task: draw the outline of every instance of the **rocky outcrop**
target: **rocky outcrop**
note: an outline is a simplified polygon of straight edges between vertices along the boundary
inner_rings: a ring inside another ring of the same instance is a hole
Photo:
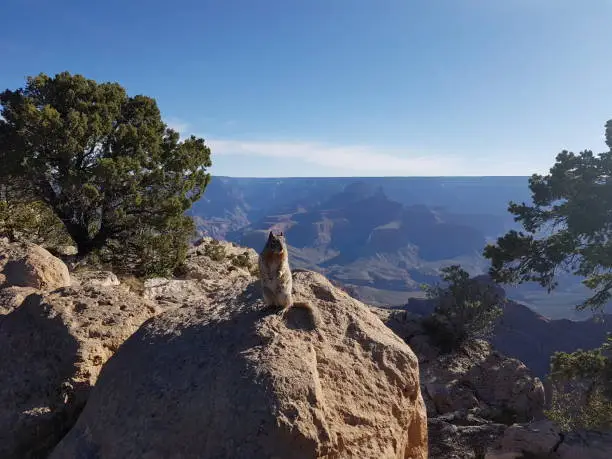
[[[483,402],[491,413],[491,418],[503,418],[507,416],[512,420],[526,421],[542,416],[545,398],[543,385],[539,379],[534,377],[526,366],[520,361],[506,357],[494,351],[484,340],[466,344],[459,352],[446,356],[441,356],[432,364],[428,365],[424,377],[436,381],[445,381],[445,390],[451,393],[453,411],[459,409],[482,408]],[[444,405],[438,410],[444,412]]]
[[[477,340],[465,343],[461,348],[450,354],[442,354],[438,348],[434,346],[421,326],[420,318],[409,313],[377,310],[387,325],[407,341],[419,358],[421,366],[421,380],[429,415],[434,416],[458,411],[477,410],[482,415],[490,419],[500,419],[507,423],[528,421],[542,416],[545,400],[543,383],[531,374],[530,370],[520,361],[507,357],[496,351],[485,341]]]
[[[563,433],[552,421],[542,420],[526,425],[513,425],[507,429],[495,448],[487,453],[486,459],[519,459],[527,457],[540,457],[550,459],[609,459],[612,455],[612,433],[579,431],[570,433]]]
[[[189,304],[206,302],[209,297],[219,291],[238,285],[243,285],[256,279],[256,274],[258,255],[254,250],[242,248],[230,243],[217,241],[208,237],[204,237],[191,247],[182,268],[182,275],[176,279],[158,278],[149,279],[144,283],[143,292],[144,296],[166,307],[189,305]]]
[[[147,319],[159,311],[153,303],[131,294],[119,287],[107,288],[84,285],[80,287],[61,288],[53,292],[32,294],[0,319],[0,428],[0,456],[4,459],[41,457],[56,444],[76,420],[103,365],[122,343]]]
[[[295,298],[312,306],[314,315],[306,308],[292,308],[284,316],[264,307],[257,282],[247,278],[235,279],[223,289],[210,293],[205,301],[172,309],[150,320],[127,341],[105,367],[76,425],[52,453],[52,459],[81,457],[128,458],[152,457],[315,458],[322,458],[403,459],[427,457],[426,413],[420,391],[418,362],[411,349],[362,304],[334,287],[322,276],[308,272],[294,273]]]
[[[612,316],[608,314],[603,317],[594,317],[588,320],[580,321],[574,321],[566,319],[549,319],[539,314],[527,306],[508,299],[503,308],[503,314],[496,326],[489,340],[493,347],[505,355],[522,361],[537,377],[544,378],[550,369],[550,358],[556,352],[565,352],[570,353],[580,349],[591,349],[599,347],[606,337],[608,333],[612,333]],[[423,316],[431,314],[434,308],[433,300],[423,299],[410,299],[408,303],[404,308],[407,313]],[[490,280],[485,276],[479,276],[477,279],[490,285]],[[497,292],[505,297],[505,291],[501,287],[496,286]]]
[[[532,375],[527,367],[518,360],[506,357],[492,349],[490,345],[480,340],[469,342],[451,354],[442,354],[422,328],[421,316],[402,311],[371,308],[398,336],[406,340],[419,359],[421,384],[428,415],[430,459],[479,459],[502,435],[507,426],[515,422],[523,422],[542,417],[545,398],[543,385],[540,380]]]
[[[508,426],[498,423],[464,412],[454,412],[429,418],[428,427],[428,432],[430,440],[430,459],[475,459],[482,458],[486,452],[503,434]]]
[[[42,290],[52,290],[70,285],[70,275],[65,264],[42,247],[30,243],[10,244],[4,242],[0,251],[0,270],[3,276],[0,280],[4,287],[29,287]]]
[[[419,318],[408,313],[366,307],[318,274],[295,270],[295,299],[311,306],[292,309],[283,315],[264,307],[256,279],[257,255],[254,251],[204,238],[191,249],[178,278],[141,281],[123,277],[121,281],[110,271],[72,271],[68,288],[60,260],[34,246],[0,240],[0,273],[9,265],[9,279],[0,275],[0,458],[45,458],[53,449],[52,458],[228,457],[359,458],[426,458],[429,438],[429,459],[507,458],[536,457],[567,459],[612,457],[610,434],[591,432],[563,433],[548,421],[509,425],[542,417],[543,391],[541,384],[520,361],[505,357],[481,341],[471,342],[452,354],[442,355],[422,329]],[[16,278],[13,263],[21,263]]]

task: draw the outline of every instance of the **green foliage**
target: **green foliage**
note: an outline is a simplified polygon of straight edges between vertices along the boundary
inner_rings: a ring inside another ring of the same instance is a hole
[[[144,227],[129,233],[124,241],[112,240],[100,250],[93,253],[98,260],[96,264],[110,264],[116,272],[124,274],[130,273],[143,278],[172,275],[176,267],[180,266],[185,261],[188,247],[186,242],[195,234],[195,226],[191,218],[183,215],[167,220],[167,227],[161,230]]]
[[[131,97],[116,83],[100,83],[65,72],[52,78],[43,74],[28,78],[25,88],[0,94],[0,153],[1,175],[11,175],[28,182],[38,201],[42,201],[62,222],[82,256],[97,252],[104,258],[120,261],[125,251],[125,258],[142,272],[149,274],[166,272],[183,257],[192,225],[183,214],[202,194],[209,181],[210,151],[202,139],[193,137],[180,142],[178,134],[164,124],[155,100],[141,95]]]
[[[470,278],[469,274],[459,266],[455,265],[442,269],[442,279],[448,284],[445,286],[437,285],[425,288],[427,297],[435,301],[436,305],[432,315],[424,319],[423,325],[443,352],[450,352],[456,349],[468,339],[485,338],[491,333],[496,321],[501,316],[504,299],[492,285]]]
[[[605,344],[599,348],[586,351],[581,350],[571,353],[556,353],[551,359],[551,370],[550,377],[553,387],[553,394],[551,408],[546,414],[565,430],[586,429],[594,430],[612,428],[612,339],[610,336]]]
[[[5,237],[13,241],[24,241],[36,243],[49,247],[53,247],[61,245],[70,245],[74,243],[66,232],[62,223],[46,204],[40,201],[32,201],[32,198],[21,193],[17,194],[13,192],[13,188],[0,183],[0,237]]]
[[[597,155],[587,150],[577,154],[563,150],[557,157],[554,165],[547,176],[534,174],[528,183],[532,194],[532,205],[510,203],[509,210],[522,225],[525,232],[511,231],[486,248],[484,254],[492,263],[490,274],[497,281],[506,283],[534,281],[551,290],[556,287],[556,275],[562,270],[585,278],[584,284],[595,292],[578,309],[590,308],[598,311],[610,300],[612,285],[612,240],[609,235],[612,225],[612,119],[606,123],[606,143],[611,150]]]

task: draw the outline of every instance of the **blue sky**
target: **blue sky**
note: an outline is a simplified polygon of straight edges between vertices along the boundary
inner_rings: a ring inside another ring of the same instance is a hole
[[[145,94],[156,98],[166,121],[184,134],[193,133],[204,137],[213,150],[214,174],[243,176],[514,175],[546,171],[562,148],[603,150],[603,123],[612,116],[612,0],[267,0],[165,1],[3,0],[0,33],[0,89],[22,87],[26,76],[41,72],[52,74],[65,70],[101,81],[119,81],[132,94]]]

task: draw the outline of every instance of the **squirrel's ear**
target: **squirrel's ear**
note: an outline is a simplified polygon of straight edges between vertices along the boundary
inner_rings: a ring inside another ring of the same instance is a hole
[[[273,237],[273,233],[271,230],[269,233],[269,239],[272,239]]]
[[[283,237],[281,236],[284,236],[284,233],[282,232],[280,232],[279,235],[279,236]]]

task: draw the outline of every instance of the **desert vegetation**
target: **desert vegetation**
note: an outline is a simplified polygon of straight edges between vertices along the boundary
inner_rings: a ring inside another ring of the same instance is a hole
[[[487,246],[483,254],[491,260],[490,274],[495,281],[506,283],[536,282],[550,291],[556,287],[557,277],[561,271],[584,277],[583,283],[594,293],[576,308],[601,313],[612,297],[612,241],[610,237],[612,200],[612,119],[605,123],[604,134],[608,151],[597,154],[588,149],[576,154],[565,150],[558,154],[556,161],[546,176],[534,174],[529,183],[533,203],[510,203],[509,210],[523,227],[523,231],[511,231],[497,240],[496,244]],[[610,357],[612,340],[608,339],[600,348],[569,353],[558,353],[552,357],[550,375],[554,391],[550,416],[566,428],[609,428],[612,424],[612,368]]]
[[[501,316],[504,299],[497,291],[494,286],[476,279],[471,279],[468,273],[458,265],[442,269],[441,277],[445,284],[425,287],[427,297],[435,302],[435,308],[433,314],[425,318],[423,325],[432,337],[445,352],[450,352],[457,349],[469,339],[487,338],[492,331],[496,321]]]
[[[55,237],[63,240],[70,239],[77,248],[79,257],[93,257],[122,271],[131,271],[140,275],[167,274],[184,259],[188,242],[194,232],[193,220],[184,213],[201,196],[210,180],[207,168],[211,166],[210,151],[203,139],[193,136],[184,140],[164,123],[155,99],[140,95],[130,97],[118,83],[101,83],[65,72],[52,77],[42,74],[28,78],[24,88],[4,91],[0,96],[0,144],[1,182],[8,193],[0,210],[0,231],[12,237],[18,233],[37,238],[42,230],[63,231]]]

